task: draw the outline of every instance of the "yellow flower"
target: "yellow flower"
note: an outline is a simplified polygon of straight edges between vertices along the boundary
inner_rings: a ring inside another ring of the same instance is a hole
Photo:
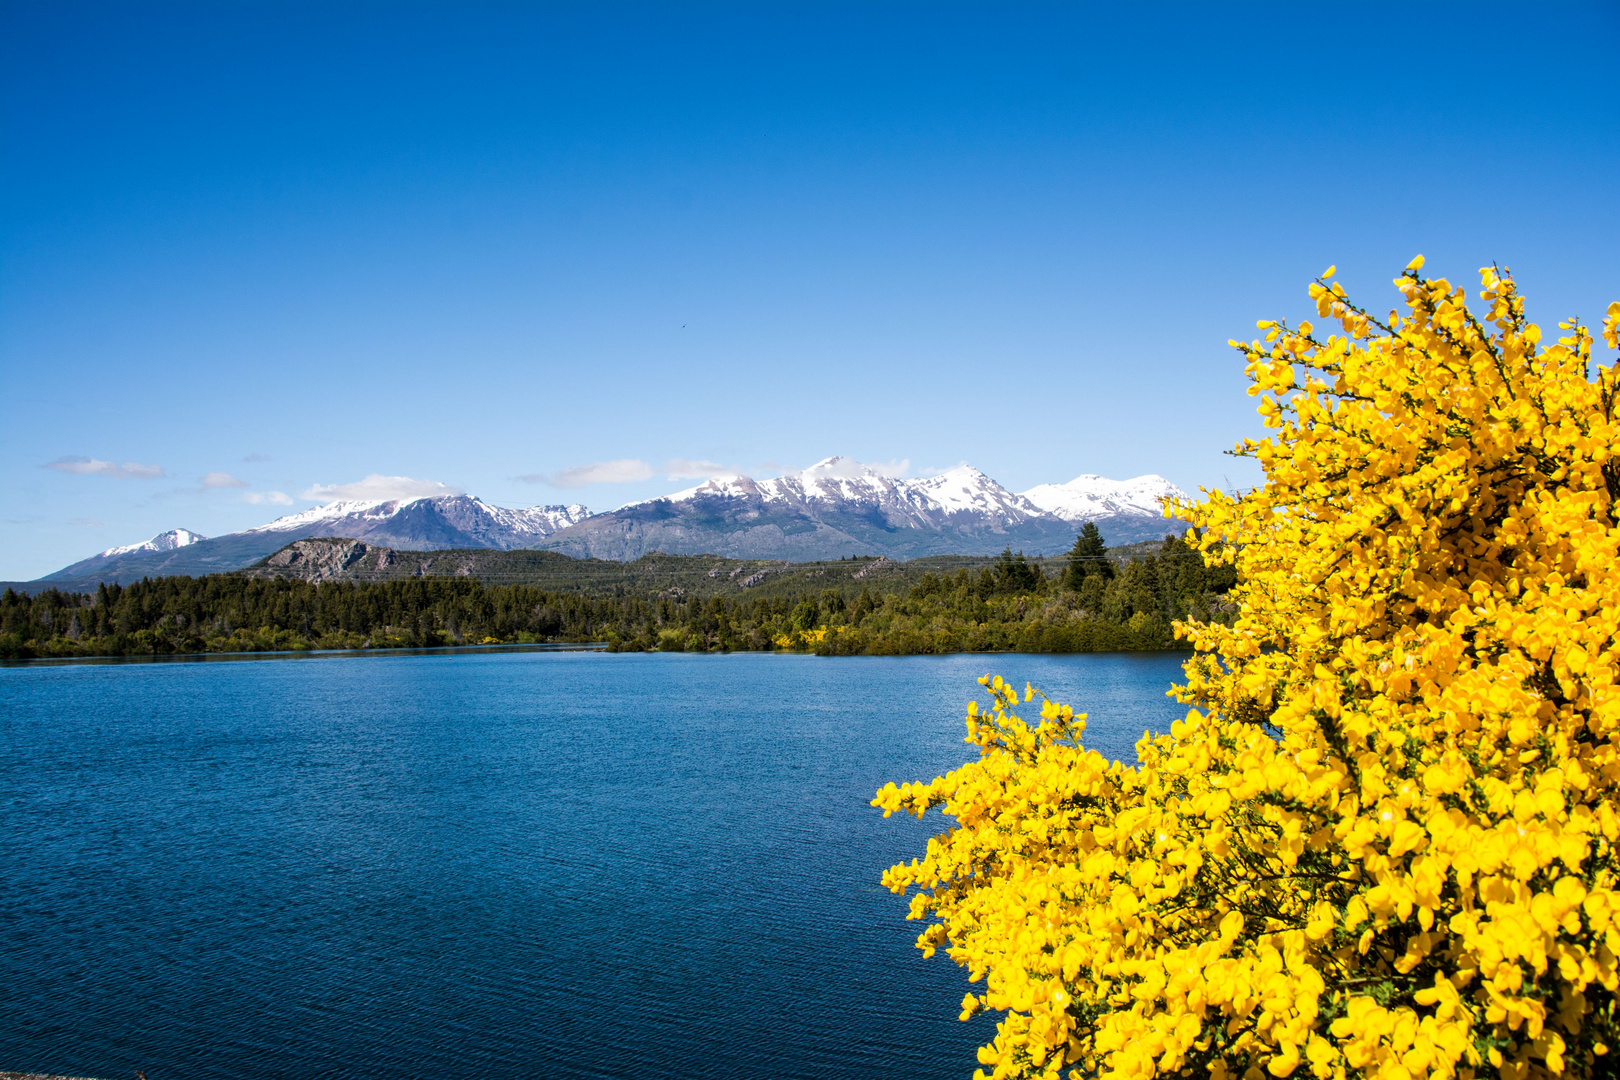
[[[1483,268],[1479,313],[1449,281],[1424,279],[1420,256],[1395,280],[1405,311],[1384,320],[1353,304],[1328,271],[1309,288],[1319,316],[1337,323],[1343,335],[1261,319],[1262,340],[1240,345],[1268,436],[1238,444],[1264,468],[1265,485],[1240,497],[1216,491],[1170,512],[1196,525],[1187,538],[1211,561],[1236,565],[1238,617],[1229,625],[1178,625],[1196,651],[1176,692],[1189,710],[1167,733],[1142,739],[1136,766],[1111,763],[1083,745],[1085,715],[1043,698],[1035,725],[1015,715],[1021,694],[998,676],[981,678],[990,701],[969,704],[967,732],[980,757],[933,782],[885,786],[873,805],[920,816],[937,807],[956,822],[917,859],[883,875],[896,893],[912,889],[911,918],[932,921],[917,942],[928,954],[941,948],[983,985],[960,1008],[1006,1014],[979,1061],[996,1077],[1104,1076],[1541,1077],[1606,1075],[1620,989],[1620,890],[1614,859],[1620,824],[1620,438],[1614,367],[1591,370],[1592,332],[1570,319],[1550,344],[1529,320],[1511,276]],[[1603,339],[1620,348],[1620,302],[1606,311]]]

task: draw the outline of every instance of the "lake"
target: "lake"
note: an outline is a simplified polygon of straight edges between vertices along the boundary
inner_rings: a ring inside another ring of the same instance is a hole
[[[0,668],[0,1068],[113,1078],[311,1078],[750,1077],[771,1078],[970,1077],[995,1017],[955,1020],[967,975],[942,956],[923,960],[903,901],[877,884],[885,866],[916,856],[945,819],[884,818],[866,803],[886,780],[928,779],[967,760],[962,717],[977,676],[990,670],[1090,713],[1089,745],[1129,761],[1143,728],[1166,729],[1179,710],[1163,693],[1179,673],[1180,654],[816,659],[808,656],[506,652],[456,655],[339,656],[196,663],[21,665]]]

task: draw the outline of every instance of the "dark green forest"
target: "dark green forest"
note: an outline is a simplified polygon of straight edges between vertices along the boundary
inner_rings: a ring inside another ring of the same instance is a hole
[[[93,593],[0,593],[0,657],[15,658],[456,646],[477,644],[603,642],[612,650],[704,651],[806,649],[829,655],[942,653],[969,651],[1076,652],[1175,648],[1171,622],[1181,618],[1227,619],[1224,595],[1234,581],[1229,566],[1210,567],[1178,538],[1168,538],[1153,553],[1123,562],[1109,556],[1094,528],[1082,534],[1060,574],[1010,551],[987,565],[899,580],[845,581],[841,586],[759,596],[710,594],[681,588],[603,595],[549,585],[484,583],[471,576],[359,582],[258,579],[242,574],[158,578],[126,586],[103,585]]]

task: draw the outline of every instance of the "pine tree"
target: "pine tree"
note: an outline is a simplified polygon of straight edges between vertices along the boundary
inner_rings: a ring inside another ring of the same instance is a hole
[[[1113,578],[1115,573],[1112,561],[1107,558],[1105,541],[1094,522],[1085,522],[1068,556],[1068,566],[1064,576],[1064,587],[1072,591],[1078,591],[1088,576],[1099,575],[1105,580]]]

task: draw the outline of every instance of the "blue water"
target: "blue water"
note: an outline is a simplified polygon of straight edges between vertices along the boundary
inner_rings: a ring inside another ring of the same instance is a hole
[[[0,668],[0,1069],[157,1080],[220,1078],[816,1077],[969,1077],[995,1018],[954,1019],[967,977],[945,958],[922,959],[902,901],[877,885],[884,866],[914,856],[942,820],[884,819],[866,803],[884,781],[933,777],[966,759],[961,715],[977,675],[991,669],[1091,712],[1090,743],[1126,760],[1144,727],[1166,728],[1177,708],[1161,695],[1178,672],[1179,656],[859,658],[513,653]]]

